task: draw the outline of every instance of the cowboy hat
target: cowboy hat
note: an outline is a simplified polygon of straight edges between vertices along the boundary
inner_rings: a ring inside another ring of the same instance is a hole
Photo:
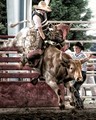
[[[77,44],[76,42],[74,46],[76,46],[80,48],[82,50],[84,50],[84,46],[79,42],[77,42]]]
[[[52,11],[50,7],[44,2],[46,1],[41,1],[37,4],[39,5],[34,5],[33,8],[40,10],[45,10],[43,11],[51,12]]]

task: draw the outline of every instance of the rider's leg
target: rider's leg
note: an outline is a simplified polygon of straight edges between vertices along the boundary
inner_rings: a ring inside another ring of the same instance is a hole
[[[35,50],[28,53],[30,54],[27,55],[27,59],[30,61],[33,61],[34,63],[35,60],[40,58],[43,53],[43,45],[44,43],[40,36],[38,32],[37,33],[36,37],[37,45],[37,46]]]
[[[43,43],[41,38],[39,34],[38,35],[38,31],[35,35],[35,45],[34,50],[27,51],[29,52],[27,53],[24,55],[23,54],[21,61],[23,67],[26,63],[26,62],[29,63],[30,66],[33,67],[38,66],[39,61],[38,63],[39,59],[40,61],[41,56],[43,53],[42,49]],[[36,64],[35,65],[35,63],[36,63]]]

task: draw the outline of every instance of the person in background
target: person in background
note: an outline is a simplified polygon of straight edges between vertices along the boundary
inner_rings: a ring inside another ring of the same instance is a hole
[[[73,85],[77,92],[78,93],[74,94],[77,99],[78,103],[80,103],[81,101],[81,103],[80,107],[83,108],[84,108],[83,103],[83,102],[80,97],[79,91],[82,84],[85,82],[86,78],[87,67],[87,63],[91,57],[91,54],[88,55],[90,56],[86,55],[83,51],[84,51],[84,46],[79,42],[78,42],[73,46],[74,54],[73,52],[73,57],[72,58],[76,60],[77,58],[77,60],[81,60],[83,64],[82,65],[82,74],[83,80],[81,81],[74,81]],[[72,105],[73,105],[73,102],[69,103]]]

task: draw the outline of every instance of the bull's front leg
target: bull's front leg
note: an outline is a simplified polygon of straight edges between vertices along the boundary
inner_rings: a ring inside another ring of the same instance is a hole
[[[75,90],[71,82],[73,81],[69,82],[71,81],[67,82],[64,84],[67,89],[69,90],[70,94],[70,105],[75,107],[75,98],[74,94]]]
[[[70,89],[69,90],[71,94],[71,98],[70,105],[73,106],[78,109],[83,109],[84,108],[83,103],[83,102],[80,97],[79,93],[75,88],[72,83],[71,85],[70,82],[67,82],[66,87]]]
[[[46,74],[46,75],[45,79],[47,84],[53,89],[56,94],[58,98],[58,104],[61,110],[65,108],[64,101],[64,99],[62,99],[61,92],[60,88],[59,87],[56,82],[56,78],[52,76],[48,71]]]

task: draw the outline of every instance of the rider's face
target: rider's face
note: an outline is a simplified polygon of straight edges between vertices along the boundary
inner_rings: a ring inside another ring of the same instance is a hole
[[[41,10],[42,14],[44,14],[46,12],[43,10]]]

